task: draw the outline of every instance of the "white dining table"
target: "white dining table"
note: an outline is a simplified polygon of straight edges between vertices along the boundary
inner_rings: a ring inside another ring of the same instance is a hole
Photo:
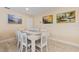
[[[28,36],[29,40],[31,40],[31,44],[32,48],[31,48],[33,53],[34,51],[35,53],[35,41],[39,39],[41,39],[41,32],[39,31],[27,30],[28,31],[24,31],[22,32],[26,32]]]

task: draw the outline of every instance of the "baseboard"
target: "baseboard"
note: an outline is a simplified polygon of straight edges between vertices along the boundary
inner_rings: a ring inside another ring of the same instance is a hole
[[[10,37],[12,38],[7,38],[0,40],[0,43],[9,42],[15,40],[15,37]]]
[[[52,38],[54,39],[50,39],[52,40],[56,42],[56,41],[64,44],[69,45],[73,47],[79,48],[79,44],[72,42],[71,42],[64,40],[58,39]]]

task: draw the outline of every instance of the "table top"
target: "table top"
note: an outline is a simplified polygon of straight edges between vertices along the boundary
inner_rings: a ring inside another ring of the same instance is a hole
[[[28,30],[24,31],[21,32],[25,32],[29,35],[40,35],[42,33],[40,31]]]
[[[41,37],[41,32],[40,31],[36,31],[26,30],[21,32],[27,33],[29,39],[32,40],[37,40],[41,38],[40,35]]]

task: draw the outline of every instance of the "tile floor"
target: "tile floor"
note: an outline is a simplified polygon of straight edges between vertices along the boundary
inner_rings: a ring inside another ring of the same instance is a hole
[[[0,52],[16,52],[16,40],[14,38],[13,40],[2,42],[0,42]]]
[[[52,40],[48,40],[48,52],[79,52],[79,48],[68,45],[58,42],[56,42]],[[10,39],[12,40],[3,41],[5,42],[0,42],[0,52],[17,52],[16,45],[16,39],[14,38]]]

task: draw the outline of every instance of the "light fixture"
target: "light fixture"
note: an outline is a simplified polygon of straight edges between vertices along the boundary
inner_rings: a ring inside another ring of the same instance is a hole
[[[26,11],[29,11],[29,8],[25,8]]]

